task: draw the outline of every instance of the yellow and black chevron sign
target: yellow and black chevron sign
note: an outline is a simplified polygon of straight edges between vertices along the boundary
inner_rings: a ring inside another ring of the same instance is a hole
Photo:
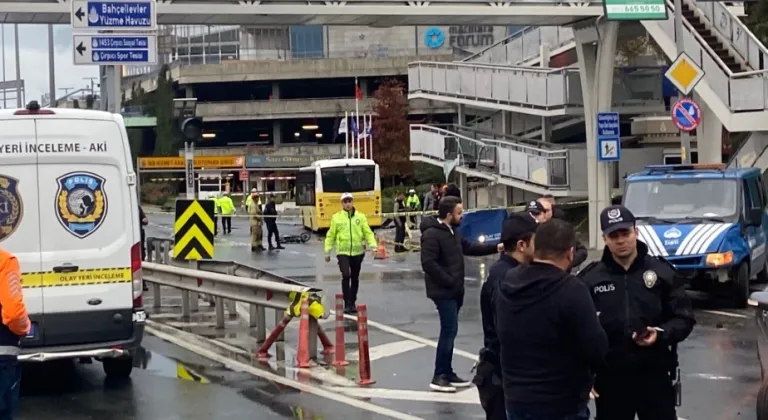
[[[214,202],[210,200],[184,200],[178,199],[176,203],[174,230],[175,239],[174,250],[174,258],[188,260],[212,259],[214,255]]]

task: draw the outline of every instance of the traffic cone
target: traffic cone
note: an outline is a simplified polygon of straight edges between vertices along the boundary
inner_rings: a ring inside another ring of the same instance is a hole
[[[387,255],[385,245],[383,240],[380,240],[378,244],[377,252],[374,258],[375,259],[387,259]]]
[[[301,308],[299,332],[299,340],[296,358],[297,360],[297,367],[302,368],[310,368],[311,366],[310,362],[309,345],[310,334],[309,329],[309,310],[308,299],[304,298],[301,303]]]

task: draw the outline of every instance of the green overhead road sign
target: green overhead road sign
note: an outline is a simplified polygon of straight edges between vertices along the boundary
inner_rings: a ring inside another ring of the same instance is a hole
[[[603,3],[607,20],[637,21],[642,20],[668,20],[668,11],[665,0],[604,0]]]

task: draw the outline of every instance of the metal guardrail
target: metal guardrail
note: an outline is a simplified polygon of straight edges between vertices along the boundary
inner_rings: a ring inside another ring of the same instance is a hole
[[[569,154],[567,149],[554,150],[539,148],[511,142],[490,139],[478,140],[444,129],[427,125],[415,124],[410,126],[410,157],[423,157],[444,162],[454,161],[458,159],[458,164],[489,175],[518,180],[526,183],[553,188],[567,188],[569,184],[568,172],[569,168]]]
[[[523,107],[542,110],[551,110],[583,106],[583,100],[580,76],[577,68],[570,67],[558,69],[467,63],[423,62],[411,62],[408,69],[408,79],[409,95],[416,97],[421,94],[466,100]],[[617,68],[614,77],[613,102],[614,106],[655,106],[663,103],[662,87],[663,73],[660,67]]]
[[[143,280],[152,286],[153,308],[160,308],[162,304],[161,287],[170,287],[181,291],[182,302],[181,315],[186,319],[199,310],[198,298],[201,294],[212,299],[215,307],[215,326],[219,329],[224,328],[226,319],[225,309],[231,314],[237,314],[237,301],[248,305],[248,326],[256,329],[255,334],[257,341],[262,342],[266,341],[267,325],[266,308],[274,310],[275,326],[278,326],[285,315],[285,310],[295,302],[291,294],[301,295],[307,293],[318,300],[325,309],[322,318],[326,318],[331,314],[324,303],[325,297],[323,290],[262,270],[235,262],[210,260],[192,261],[176,261],[171,256],[173,243],[171,239],[148,237],[146,241],[147,247],[147,260],[142,264]],[[317,349],[317,334],[310,334],[309,349]],[[310,329],[317,331],[317,320],[310,316]],[[279,339],[284,338],[281,332]]]
[[[574,42],[574,36],[573,29],[569,27],[560,27],[544,26],[540,27],[530,26],[512,35],[463,60],[463,62],[518,65],[539,58],[542,46],[546,46],[553,50]]]

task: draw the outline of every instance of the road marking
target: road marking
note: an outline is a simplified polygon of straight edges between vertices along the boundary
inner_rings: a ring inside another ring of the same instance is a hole
[[[377,360],[405,353],[412,350],[426,347],[426,345],[410,340],[402,340],[404,341],[391,342],[369,348],[369,358],[371,362]],[[359,358],[359,352],[354,352],[346,356],[348,361],[357,361]]]
[[[227,368],[235,371],[248,373],[266,380],[317,396],[331,400],[374,413],[401,420],[425,420],[421,418],[366,402],[325,389],[295,381],[273,373],[262,370],[248,364],[233,360],[172,335],[158,330],[151,326],[152,322],[148,321],[146,327],[146,331],[159,338],[209,359],[222,364]]]
[[[375,267],[382,268],[387,268],[387,266],[385,264],[375,263],[370,264]]]
[[[743,319],[750,318],[749,316],[737,313],[728,312],[715,310],[701,310],[701,312],[704,312],[716,315],[726,316],[735,318],[739,318]]]
[[[369,319],[368,322],[368,326],[372,327],[387,333],[398,336],[402,338],[420,343],[433,348],[437,348],[437,342],[419,336],[390,326],[385,325]],[[475,361],[479,360],[477,355],[460,349],[454,348],[453,354]],[[356,315],[344,314],[344,318],[356,321],[357,319]],[[331,310],[331,315],[335,315],[335,311]]]
[[[480,404],[479,395],[477,389],[471,388],[455,393],[443,393],[437,392],[374,388],[355,388],[333,387],[326,387],[326,389],[336,392],[359,398],[377,398],[395,400],[417,401],[447,403],[470,404]]]
[[[733,377],[727,376],[723,376],[710,373],[695,373],[691,374],[686,374],[685,376],[689,377],[693,377],[702,379],[713,380],[729,380],[727,381],[733,380]]]

